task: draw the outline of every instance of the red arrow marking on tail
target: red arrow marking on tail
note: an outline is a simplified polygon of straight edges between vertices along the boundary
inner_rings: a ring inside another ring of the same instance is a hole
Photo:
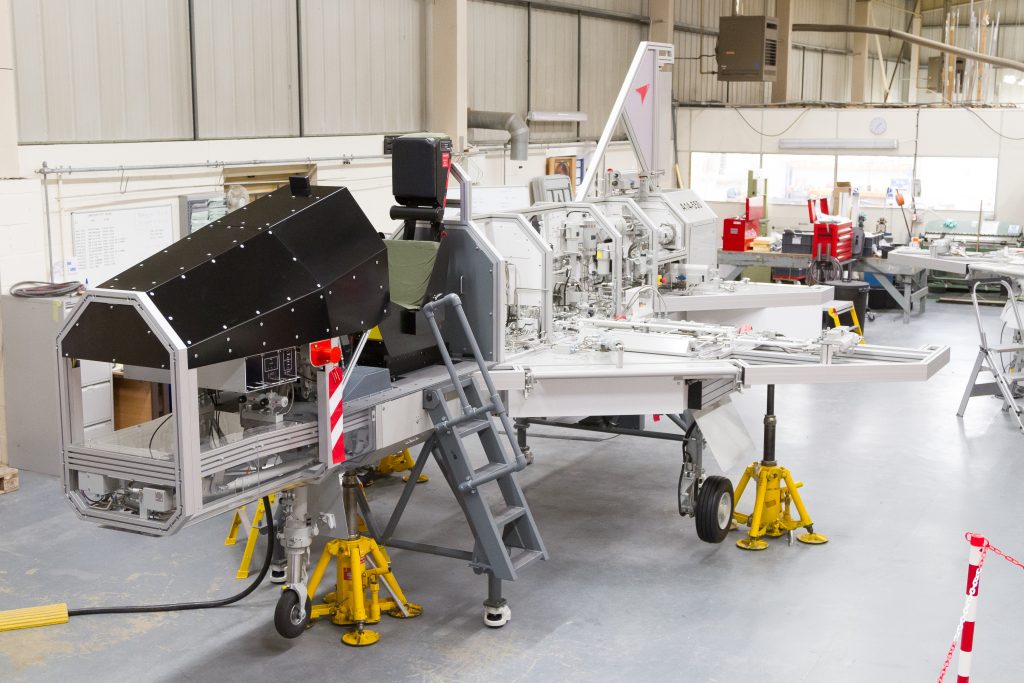
[[[649,88],[649,84],[646,84],[636,89],[636,92],[638,92],[641,98],[641,103],[644,104]]]

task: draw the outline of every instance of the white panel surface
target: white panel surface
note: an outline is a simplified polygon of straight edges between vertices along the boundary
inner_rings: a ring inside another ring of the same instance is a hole
[[[923,109],[920,114],[920,126],[918,155],[923,156],[942,156],[995,157],[999,156],[1000,140],[998,134],[986,127],[985,123],[998,131],[1001,125],[1001,113],[995,110]]]
[[[715,152],[720,151],[757,153],[761,151],[762,143],[761,138],[756,131],[763,131],[763,109],[693,109],[692,114],[690,136],[693,151]],[[790,116],[797,115],[790,112]]]
[[[833,109],[785,109],[783,110],[764,110],[763,115],[763,126],[761,130],[766,134],[763,140],[763,152],[768,153],[778,153],[779,140],[790,138],[837,138],[837,111]]]
[[[22,142],[72,142],[178,139],[192,137],[190,67],[187,3],[180,0],[61,0],[13,0],[20,136]]]
[[[297,29],[295,0],[194,0],[198,134],[199,138],[225,138],[299,135]]]
[[[426,4],[421,0],[376,0],[372,2],[338,2],[334,0],[300,0],[303,89],[304,131],[310,135],[403,132],[423,130],[426,74]]]

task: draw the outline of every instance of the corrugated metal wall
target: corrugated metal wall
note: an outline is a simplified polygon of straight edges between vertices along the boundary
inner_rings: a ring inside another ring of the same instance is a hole
[[[467,92],[469,107],[478,110],[515,112],[525,117],[527,106],[529,70],[529,13],[526,8],[489,2],[475,1],[468,3],[468,18],[470,29],[468,37],[468,75]],[[508,140],[508,134],[502,131],[470,129],[470,141],[480,143]],[[498,27],[502,30],[481,30],[474,27]]]
[[[21,135],[24,142],[44,142],[398,132],[423,129],[430,0],[195,0],[196,131],[192,124],[188,0],[13,0]],[[648,0],[561,0],[554,10],[482,0],[469,1],[469,106],[527,114],[531,110],[585,111],[590,119],[584,124],[532,124],[534,141],[598,136],[635,47],[648,31],[636,18],[648,12]],[[770,100],[771,84],[718,82],[712,55],[720,17],[732,13],[734,0],[675,0],[677,58],[674,81],[677,101],[759,105]],[[797,33],[789,71],[795,100],[848,101],[852,38],[844,34]],[[794,22],[846,23],[852,20],[854,0],[794,0]],[[875,2],[874,23],[905,29],[914,0]],[[896,41],[882,40],[887,76],[871,71],[873,99],[881,98],[902,46]],[[1003,26],[999,53],[1024,60],[1024,28]],[[993,0],[989,5],[1008,23],[1024,18],[1024,0]],[[776,0],[742,0],[743,14],[775,14]],[[901,99],[911,75],[900,65],[894,81]],[[483,142],[504,139],[504,134],[473,131],[472,139]],[[941,23],[941,11],[926,12],[925,24]],[[939,27],[925,27],[925,36],[938,37]],[[588,10],[613,13],[611,17],[590,16]],[[1024,96],[1024,88],[1000,98]]]
[[[530,110],[549,111],[582,111],[588,114],[588,121],[578,126],[578,135],[584,138],[598,138],[637,46],[646,36],[646,26],[635,21],[581,15],[574,12],[543,10],[481,0],[470,0],[469,5],[469,72],[468,95],[470,108],[514,112],[525,116]],[[577,126],[573,124],[531,124],[531,139],[538,141],[577,139]],[[632,16],[646,11],[646,3],[635,0],[606,0],[571,3],[584,7],[604,9]],[[470,137],[475,142],[484,143],[507,140],[507,134],[473,130]]]
[[[682,103],[723,103],[741,105],[757,105],[770,101],[771,84],[757,83],[720,83],[714,73],[717,65],[713,57],[720,17],[733,14],[733,0],[675,0],[676,23],[687,28],[676,32],[677,67],[675,77],[675,96]],[[794,35],[794,50],[790,63],[789,75],[792,98],[813,101],[845,101],[849,99],[850,39],[842,34],[822,34],[800,33]],[[793,23],[846,23],[851,19],[853,0],[794,0]],[[742,0],[741,10],[744,15],[776,14],[775,0]],[[875,12],[881,18],[886,18],[891,7]],[[892,0],[898,3],[910,0]]]
[[[192,130],[189,39],[187,3],[177,0],[46,0],[14,0],[13,5],[20,136],[23,142],[96,141],[191,138]]]
[[[583,139],[599,138],[638,45],[644,39],[644,33],[640,25],[582,16],[580,42],[581,64],[580,74],[581,86],[580,110],[586,112],[590,118],[580,126],[580,134]],[[624,136],[621,126],[616,136]]]
[[[580,17],[570,14],[539,10],[531,10],[530,80],[530,95],[529,110],[544,111],[580,111],[578,80]],[[538,141],[564,140],[576,138],[578,125],[572,123],[546,123],[530,122],[531,140]]]
[[[372,2],[339,2],[335,0],[301,0],[300,36],[302,52],[304,133],[311,135],[377,133],[422,130],[424,119],[426,44],[425,36],[426,10],[422,0],[376,0]]]
[[[196,77],[198,126],[198,136],[204,138],[224,138],[299,135],[297,24],[295,0],[194,0]]]

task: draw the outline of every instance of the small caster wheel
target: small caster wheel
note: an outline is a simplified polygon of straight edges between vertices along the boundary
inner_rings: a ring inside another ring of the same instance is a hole
[[[300,608],[299,597],[294,590],[284,590],[279,599],[275,611],[274,620],[275,628],[281,636],[291,639],[296,638],[304,632],[310,623],[311,607],[311,600],[307,597],[304,613]]]
[[[720,476],[708,476],[698,490],[695,514],[697,535],[702,541],[713,543],[720,543],[725,539],[733,523],[734,503],[733,487],[728,478]]]
[[[507,604],[499,607],[495,607],[485,606],[484,622],[487,627],[494,628],[499,628],[507,624],[511,617],[511,611]]]
[[[275,564],[271,566],[269,577],[270,582],[274,584],[284,584],[286,579],[285,569],[283,565]]]

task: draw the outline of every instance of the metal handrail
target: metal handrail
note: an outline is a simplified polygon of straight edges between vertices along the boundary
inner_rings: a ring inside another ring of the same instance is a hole
[[[498,391],[493,382],[476,339],[464,310],[460,297],[456,294],[451,293],[441,298],[430,302],[423,306],[422,310],[429,324],[447,370],[461,403],[462,409],[465,414],[477,413],[481,408],[487,407],[500,420],[504,433],[512,448],[515,463],[509,463],[510,471],[522,471],[528,464],[514,436],[515,432]],[[477,407],[470,404],[457,371],[453,363],[436,320],[435,311],[445,305],[451,306],[458,318],[488,392],[490,405]],[[468,482],[470,488],[487,480],[476,482]],[[508,472],[502,472],[493,477],[502,476]]]

